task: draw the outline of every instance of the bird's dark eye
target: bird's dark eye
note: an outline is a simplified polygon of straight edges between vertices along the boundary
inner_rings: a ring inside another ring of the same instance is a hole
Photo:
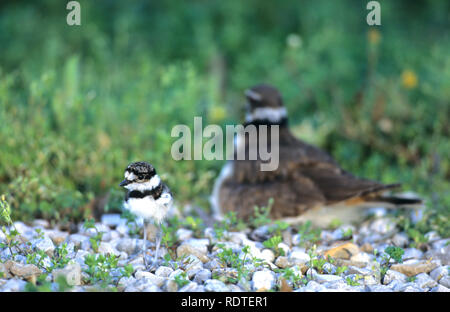
[[[141,180],[145,179],[144,178],[144,175],[140,174],[142,175],[138,175],[138,179]]]

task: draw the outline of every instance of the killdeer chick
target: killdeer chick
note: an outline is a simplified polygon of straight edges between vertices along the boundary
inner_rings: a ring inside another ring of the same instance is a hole
[[[240,218],[247,219],[253,214],[255,205],[260,207],[266,206],[270,198],[274,200],[270,217],[293,223],[309,220],[320,226],[325,226],[338,217],[341,221],[350,222],[361,220],[363,208],[371,207],[382,204],[388,208],[399,205],[412,205],[421,203],[422,200],[383,196],[381,192],[399,187],[400,183],[386,185],[378,182],[356,177],[340,167],[332,157],[323,151],[294,137],[288,127],[288,115],[281,96],[277,89],[269,85],[257,85],[246,91],[247,105],[246,121],[244,125],[259,125],[279,125],[279,136],[277,142],[269,142],[268,145],[279,144],[279,167],[273,171],[260,171],[261,160],[237,160],[236,157],[225,165],[214,186],[211,202],[214,213],[219,218],[229,211],[235,211]],[[236,140],[235,156],[237,148],[245,148],[246,156],[251,146],[248,139],[241,137]]]
[[[123,207],[135,215],[143,219],[144,225],[144,243],[142,249],[145,267],[147,266],[146,255],[146,247],[147,233],[146,226],[149,222],[153,222],[158,228],[156,239],[156,246],[153,264],[155,266],[158,259],[158,253],[162,237],[162,231],[161,224],[170,209],[173,202],[173,198],[169,188],[162,182],[155,169],[151,164],[142,161],[131,163],[125,170],[124,175],[125,179],[118,185],[124,187],[128,190],[125,199]]]

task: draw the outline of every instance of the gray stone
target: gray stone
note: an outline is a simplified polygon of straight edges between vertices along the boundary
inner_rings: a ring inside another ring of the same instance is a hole
[[[161,266],[155,271],[155,275],[157,276],[164,277],[169,277],[172,272],[173,274],[174,270],[172,268],[165,266]]]
[[[178,241],[184,241],[189,239],[193,237],[193,231],[191,230],[186,229],[182,228],[179,228],[176,232],[176,234]]]
[[[79,264],[77,263],[72,263],[74,264],[69,264],[64,267],[65,268],[59,269],[55,269],[52,271],[53,279],[54,283],[55,281],[56,283],[61,276],[67,283],[68,284],[72,286],[76,286],[81,285],[81,268]]]
[[[437,267],[438,266],[435,262],[414,260],[408,260],[410,261],[405,261],[404,263],[392,265],[390,269],[393,270],[400,272],[408,276],[414,276],[421,273],[427,273],[431,271]]]
[[[275,259],[275,255],[272,250],[268,249],[263,249],[261,252],[261,259],[265,260],[266,262],[270,262],[270,263],[274,261]]]
[[[90,246],[90,244],[89,237],[79,234],[73,234],[69,236],[69,242],[71,242],[76,246],[84,250],[89,250]]]
[[[205,239],[189,239],[181,244],[177,249],[177,257],[181,257],[185,255],[193,255],[200,259],[203,263],[204,263],[210,260],[207,256],[209,240]]]
[[[396,226],[396,223],[392,220],[388,218],[382,218],[375,220],[370,226],[370,230],[371,230],[383,235],[391,232],[395,230]]]
[[[432,277],[435,281],[439,281],[442,277],[449,275],[449,266],[442,266],[438,267],[430,272],[431,279]]]
[[[41,273],[42,275],[42,270],[37,267],[36,265],[32,264],[25,264],[27,265],[20,264],[16,262],[13,262],[9,268],[10,272],[15,276],[25,279],[29,280],[33,280],[39,276]]]
[[[113,241],[115,246],[116,243],[116,240],[120,239],[120,233],[118,231],[114,230],[111,230],[103,234],[102,239],[102,241],[109,242]]]
[[[429,259],[439,260],[441,265],[450,265],[450,245],[442,247],[441,247],[430,250],[425,254],[426,258]],[[448,239],[447,242],[449,241]],[[442,241],[437,241],[440,242]]]
[[[402,232],[403,233],[398,233],[393,236],[392,241],[395,246],[400,247],[406,247],[408,244],[409,243],[409,239],[408,235]]]
[[[246,290],[244,290],[240,287],[238,285],[230,284],[226,286],[228,287],[230,292],[243,292]]]
[[[212,251],[217,253],[221,252],[225,249],[232,249],[233,252],[236,253],[240,252],[242,248],[240,245],[234,242],[230,242],[227,241],[223,242],[219,242],[214,245],[212,249]]]
[[[55,247],[52,240],[47,236],[42,237],[44,238],[35,239],[31,241],[33,247],[37,249],[38,250],[45,252],[48,256],[52,256],[55,249]]]
[[[16,221],[15,223],[14,221],[14,227],[20,234],[23,237],[28,241],[32,240],[36,233],[33,229],[29,227],[24,223],[20,221]]]
[[[414,259],[421,259],[423,256],[423,252],[415,248],[405,248],[404,251],[403,260]]]
[[[279,256],[276,260],[274,264],[280,268],[285,268],[290,266],[290,264],[288,258],[289,257],[283,256]]]
[[[101,217],[101,223],[109,227],[114,228],[120,225],[121,224],[126,224],[127,220],[126,219],[122,219],[120,214],[103,214]]]
[[[243,241],[245,241],[247,238],[245,234],[240,232],[230,232],[228,236],[230,241],[238,245],[241,245]]]
[[[10,265],[6,265],[6,264],[0,262],[0,279],[4,278],[8,278],[11,277],[10,272],[9,274],[9,269]]]
[[[213,270],[223,267],[222,266],[220,262],[220,261],[214,258],[208,262],[207,261],[204,265],[204,269],[205,268],[212,271]]]
[[[211,275],[211,271],[207,269],[202,269],[196,273],[194,279],[195,282],[199,284],[203,284],[206,280],[210,279],[212,274]]]
[[[62,243],[68,238],[69,234],[66,232],[61,231],[57,230],[51,230],[46,233],[50,239],[51,239],[54,244],[58,245]]]
[[[304,289],[305,292],[317,292],[326,290],[326,287],[312,280],[308,282],[308,283]]]
[[[136,282],[136,279],[134,277],[130,276],[131,277],[122,277],[118,282],[118,287],[117,285],[118,291],[124,291],[125,289],[126,288],[132,285]]]
[[[300,265],[308,263],[310,261],[310,257],[307,253],[300,251],[293,251],[289,254],[288,261],[295,265]]]
[[[254,240],[259,241],[263,241],[268,239],[270,235],[269,231],[269,227],[268,225],[264,225],[257,228],[252,232],[250,237]]]
[[[166,278],[159,276],[156,275],[150,272],[138,270],[135,274],[135,278],[138,280],[142,279],[146,279],[150,282],[159,287],[162,287],[164,284],[167,278]]]
[[[195,282],[190,282],[184,286],[180,289],[179,288],[179,292],[196,292],[199,285]]]
[[[152,283],[149,279],[144,278],[139,280],[138,280],[124,289],[125,292],[160,292],[161,290],[159,287]]]
[[[421,273],[417,275],[416,274],[414,283],[420,287],[421,288],[431,288],[437,286],[437,282],[428,275],[429,274],[423,273]]]
[[[437,232],[435,231],[431,231],[429,232],[424,235],[428,242],[429,243],[430,243],[440,240],[441,238]]]
[[[391,270],[387,270],[387,271],[384,277],[383,282],[384,285],[391,285],[389,284],[393,281],[397,281],[403,283],[405,283],[407,279],[407,276],[404,274],[397,271]]]
[[[364,276],[368,276],[373,274],[372,270],[364,268],[354,267],[356,266],[349,266],[348,269],[347,273],[350,274],[356,274]]]
[[[117,242],[116,246],[116,250],[125,252],[129,255],[131,255],[138,251],[142,246],[138,246],[138,240],[133,238],[122,238]]]
[[[266,291],[270,290],[274,287],[276,280],[275,274],[271,271],[267,269],[263,269],[263,270],[255,272],[253,275],[252,280],[252,286],[253,290],[260,291]]]
[[[113,255],[120,256],[120,252],[117,249],[113,248],[111,244],[107,242],[101,242],[98,247],[98,253],[99,253],[103,255],[109,255],[107,254]]]
[[[5,292],[19,292],[24,291],[24,290],[26,283],[25,281],[15,278],[11,279],[9,279],[2,287],[2,291]]]
[[[353,262],[363,263],[367,264],[371,263],[374,259],[375,257],[372,255],[365,252],[360,252],[356,254],[352,256],[351,255],[350,261]]]
[[[365,288],[366,291],[369,292],[393,292],[393,291],[390,287],[383,285],[367,285]]]
[[[335,275],[323,274],[315,274],[317,275],[313,275],[315,281],[316,281],[321,284],[326,283],[333,283],[338,282],[343,280],[343,278],[339,276]]]
[[[214,279],[210,279],[205,281],[205,285],[204,285],[206,293],[207,292],[225,292],[229,291],[228,287],[222,282],[218,280]]]
[[[354,233],[356,229],[355,228],[354,226],[348,225],[344,225],[337,228],[337,229],[332,232],[332,240],[337,241],[335,240],[340,240],[346,238],[345,235],[351,231],[351,233]]]
[[[446,287],[439,284],[438,285],[430,290],[430,292],[450,292],[450,289]]]
[[[369,275],[367,275],[363,277],[363,281],[364,285],[376,285],[380,284],[380,280],[379,276]]]
[[[173,279],[168,279],[165,284],[165,290],[168,292],[177,292],[179,288],[179,287],[175,280]]]
[[[327,263],[324,264],[322,268],[324,272],[324,273],[329,274],[335,274],[336,270],[336,266],[332,264],[327,262]]]
[[[413,283],[407,283],[403,285],[402,285],[399,290],[401,292],[424,292],[424,290],[418,286]]]
[[[292,237],[292,244],[295,246],[299,245],[301,241],[301,235],[297,233],[298,234],[294,234]],[[322,231],[322,233],[324,232],[326,231]]]
[[[450,288],[450,275],[449,277],[448,275],[443,277],[439,280],[439,284],[440,284],[448,288]]]
[[[447,238],[443,239],[437,240],[432,243],[432,249],[441,249],[446,247],[450,247],[450,238]]]

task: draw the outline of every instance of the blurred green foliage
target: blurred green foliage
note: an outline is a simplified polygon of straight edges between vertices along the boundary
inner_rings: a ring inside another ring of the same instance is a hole
[[[243,119],[243,90],[256,83],[267,82],[280,88],[290,113],[292,129],[296,135],[327,150],[348,170],[362,176],[388,183],[401,181],[407,190],[414,190],[427,199],[430,221],[442,232],[449,234],[450,71],[449,2],[445,1],[380,1],[382,10],[382,26],[372,28],[366,24],[366,1],[266,1],[254,0],[240,1],[202,0],[188,1],[80,1],[82,26],[66,25],[66,1],[3,1],[0,5],[0,193],[6,193],[16,218],[80,219],[91,215],[98,197],[108,193],[106,209],[118,210],[123,193],[117,185],[127,164],[136,160],[147,160],[154,164],[181,203],[194,202],[205,208],[213,180],[222,165],[220,161],[174,161],[170,156],[172,126],[180,123],[192,125],[194,116],[204,116],[204,123],[237,123]]]

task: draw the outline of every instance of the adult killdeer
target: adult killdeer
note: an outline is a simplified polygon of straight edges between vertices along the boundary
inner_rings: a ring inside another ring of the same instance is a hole
[[[142,252],[143,252],[144,263],[147,267],[146,256],[146,244],[147,236],[146,225],[150,222],[154,222],[159,229],[156,236],[156,247],[153,264],[156,265],[158,258],[158,253],[162,237],[162,233],[161,224],[169,211],[173,202],[173,198],[169,188],[162,182],[155,169],[152,165],[146,162],[134,162],[127,166],[124,173],[125,179],[118,185],[128,189],[123,207],[138,217],[142,218],[144,222],[144,240]]]
[[[412,199],[383,196],[382,192],[400,186],[400,184],[391,184],[387,185],[366,179],[359,178],[342,169],[331,156],[321,150],[294,137],[289,130],[287,112],[283,104],[282,97],[276,88],[268,85],[257,85],[246,91],[247,105],[246,121],[244,125],[279,125],[279,137],[277,142],[269,142],[269,145],[278,144],[279,148],[279,164],[278,169],[271,171],[260,171],[261,159],[251,160],[231,160],[223,168],[214,186],[211,202],[214,213],[217,218],[230,211],[235,211],[240,218],[247,219],[253,214],[255,205],[260,207],[267,206],[269,199],[273,198],[273,205],[271,211],[271,217],[275,219],[283,219],[288,222],[293,223],[309,220],[318,225],[325,226],[334,219],[339,219],[346,222],[360,220],[365,207],[382,204],[387,207],[391,207],[399,205],[410,205],[422,203],[419,199]],[[237,138],[238,144],[245,149],[247,156],[249,148],[249,139]]]

